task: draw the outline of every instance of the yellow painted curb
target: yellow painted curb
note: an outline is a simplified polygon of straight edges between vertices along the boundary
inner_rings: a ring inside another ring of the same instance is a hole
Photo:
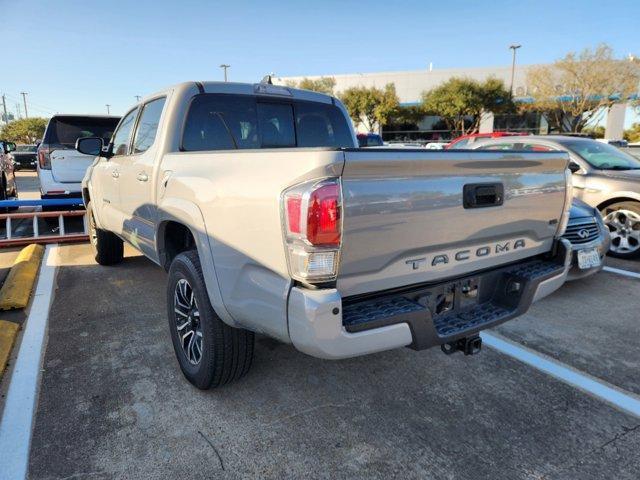
[[[5,369],[14,343],[19,329],[19,325],[15,323],[6,321],[0,320],[0,380],[2,377]]]
[[[0,291],[0,310],[7,310],[21,308],[25,308],[28,303],[44,252],[43,245],[31,244],[22,249],[22,250],[16,259]]]

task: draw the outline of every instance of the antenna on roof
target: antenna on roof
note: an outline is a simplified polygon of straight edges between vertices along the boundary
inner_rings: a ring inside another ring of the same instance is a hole
[[[272,78],[272,74],[266,74],[262,79],[260,83],[262,84],[266,84],[273,85]]]

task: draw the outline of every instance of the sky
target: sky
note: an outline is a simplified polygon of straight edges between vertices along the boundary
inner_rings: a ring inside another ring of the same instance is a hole
[[[110,104],[111,114],[121,114],[135,102],[135,95],[147,95],[174,83],[190,80],[222,80],[221,63],[230,64],[229,81],[258,82],[266,73],[287,76],[426,69],[431,61],[435,69],[510,65],[510,44],[519,42],[518,64],[549,63],[569,52],[607,42],[620,57],[632,53],[640,56],[640,0],[600,1],[456,1],[316,1],[213,1],[27,0],[0,0],[0,10],[3,21],[0,32],[3,72],[0,76],[0,93],[6,93],[9,111],[15,112],[15,104],[22,99],[20,92],[26,92],[30,116],[58,113],[106,113],[106,104]]]

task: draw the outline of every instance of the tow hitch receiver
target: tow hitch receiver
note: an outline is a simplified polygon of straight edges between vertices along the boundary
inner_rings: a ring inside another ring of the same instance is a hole
[[[482,338],[478,335],[474,335],[476,336],[466,337],[453,342],[447,343],[441,345],[441,349],[445,354],[450,355],[458,351],[462,351],[466,355],[475,355],[481,351],[482,343]]]

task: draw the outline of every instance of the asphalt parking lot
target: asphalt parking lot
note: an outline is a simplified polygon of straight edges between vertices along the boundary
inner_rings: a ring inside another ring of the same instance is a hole
[[[475,357],[446,356],[436,349],[418,352],[403,349],[337,362],[314,359],[298,352],[292,347],[258,336],[253,369],[243,381],[220,390],[200,392],[184,380],[173,353],[165,315],[165,272],[131,250],[123,264],[109,268],[96,265],[86,244],[59,246],[55,296],[49,314],[47,343],[29,461],[30,479],[91,478],[353,478],[637,479],[640,475],[640,419],[487,346]],[[604,271],[593,277],[569,284],[534,306],[527,315],[499,327],[496,333],[628,392],[631,396],[640,394],[640,340],[637,336],[640,280]],[[638,272],[637,263],[606,260],[615,268]]]

